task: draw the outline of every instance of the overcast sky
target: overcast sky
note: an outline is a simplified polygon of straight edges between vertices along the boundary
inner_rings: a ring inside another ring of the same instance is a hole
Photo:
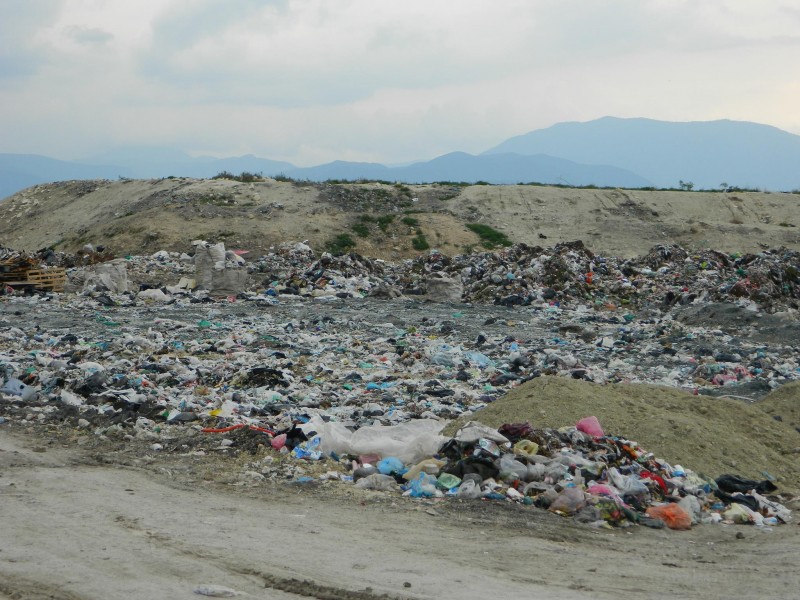
[[[800,134],[800,3],[793,0],[0,0],[0,152],[43,154],[66,159],[87,156],[115,145],[171,146],[193,154],[228,156],[250,153],[307,166],[338,159],[391,163],[430,158],[455,150],[478,153],[514,135],[566,121],[584,121],[608,115],[682,121],[726,119],[756,121]]]

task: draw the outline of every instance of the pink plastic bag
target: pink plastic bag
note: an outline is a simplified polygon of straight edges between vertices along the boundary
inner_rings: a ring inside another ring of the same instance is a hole
[[[596,416],[590,416],[579,420],[576,424],[577,429],[594,437],[604,437],[604,432]]]

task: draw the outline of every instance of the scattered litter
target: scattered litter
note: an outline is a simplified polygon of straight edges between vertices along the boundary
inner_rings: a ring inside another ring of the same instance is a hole
[[[64,269],[68,291],[4,287],[0,305],[0,409],[5,425],[56,423],[100,436],[124,435],[145,440],[151,453],[178,452],[169,432],[190,429],[206,442],[182,452],[230,454],[243,450],[286,458],[281,462],[247,466],[238,483],[257,486],[278,479],[304,484],[349,485],[382,493],[446,501],[450,497],[532,505],[592,526],[685,528],[704,523],[750,523],[763,527],[790,522],[791,516],[776,489],[797,489],[791,455],[758,464],[758,472],[776,473],[757,481],[753,468],[716,470],[715,479],[682,458],[674,465],[624,435],[600,404],[545,426],[556,413],[554,403],[527,417],[489,423],[488,416],[536,382],[574,382],[617,395],[625,413],[650,422],[653,398],[630,398],[620,391],[644,382],[687,392],[693,401],[691,414],[676,400],[666,400],[655,445],[681,427],[701,431],[715,409],[733,401],[756,411],[759,399],[800,385],[798,253],[783,249],[742,256],[709,251],[691,253],[677,246],[657,246],[645,257],[629,260],[594,255],[580,241],[547,248],[518,245],[495,252],[449,257],[435,251],[397,265],[350,254],[317,256],[306,243],[285,244],[248,262],[248,253],[198,239],[189,254],[162,251],[119,260],[90,248],[78,257],[46,251],[29,257],[0,247],[0,263]],[[768,430],[767,421],[790,435],[800,432],[793,403],[767,401],[754,435]],[[224,597],[219,586],[199,586],[194,593]]]

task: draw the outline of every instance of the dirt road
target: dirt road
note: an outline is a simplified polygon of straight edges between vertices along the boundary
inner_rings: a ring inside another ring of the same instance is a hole
[[[303,597],[333,599],[412,598],[541,598],[556,599],[621,598],[796,598],[800,587],[800,562],[797,556],[800,530],[796,524],[765,530],[745,527],[699,526],[689,532],[635,528],[628,530],[593,530],[531,507],[476,501],[413,500],[376,493],[347,498],[326,492],[326,488],[286,484],[256,489],[188,479],[179,462],[154,463],[142,468],[116,464],[114,459],[99,460],[96,453],[5,424],[0,431],[0,598],[103,599],[199,598],[199,585],[208,592],[232,590],[252,598],[286,599]]]

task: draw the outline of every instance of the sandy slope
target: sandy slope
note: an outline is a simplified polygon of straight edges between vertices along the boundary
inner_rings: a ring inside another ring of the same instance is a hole
[[[34,186],[0,203],[0,245],[29,250],[56,244],[60,249],[75,250],[87,242],[108,245],[118,254],[190,249],[191,239],[225,240],[227,247],[248,248],[256,255],[283,241],[308,240],[319,250],[338,233],[349,233],[358,243],[357,251],[369,256],[394,259],[415,255],[411,240],[419,229],[431,245],[452,256],[479,244],[479,238],[464,226],[470,222],[486,223],[507,234],[512,241],[546,246],[579,238],[597,253],[626,256],[642,255],[656,244],[678,243],[691,248],[712,248],[733,252],[754,252],[766,247],[800,248],[800,195],[784,193],[723,193],[577,189],[531,186],[395,186],[387,184],[339,185],[268,181],[250,183],[221,180],[164,179],[65,183]],[[383,231],[373,222],[365,239],[354,234],[351,227],[363,217],[396,216]],[[416,219],[417,224],[404,224],[403,217]]]

